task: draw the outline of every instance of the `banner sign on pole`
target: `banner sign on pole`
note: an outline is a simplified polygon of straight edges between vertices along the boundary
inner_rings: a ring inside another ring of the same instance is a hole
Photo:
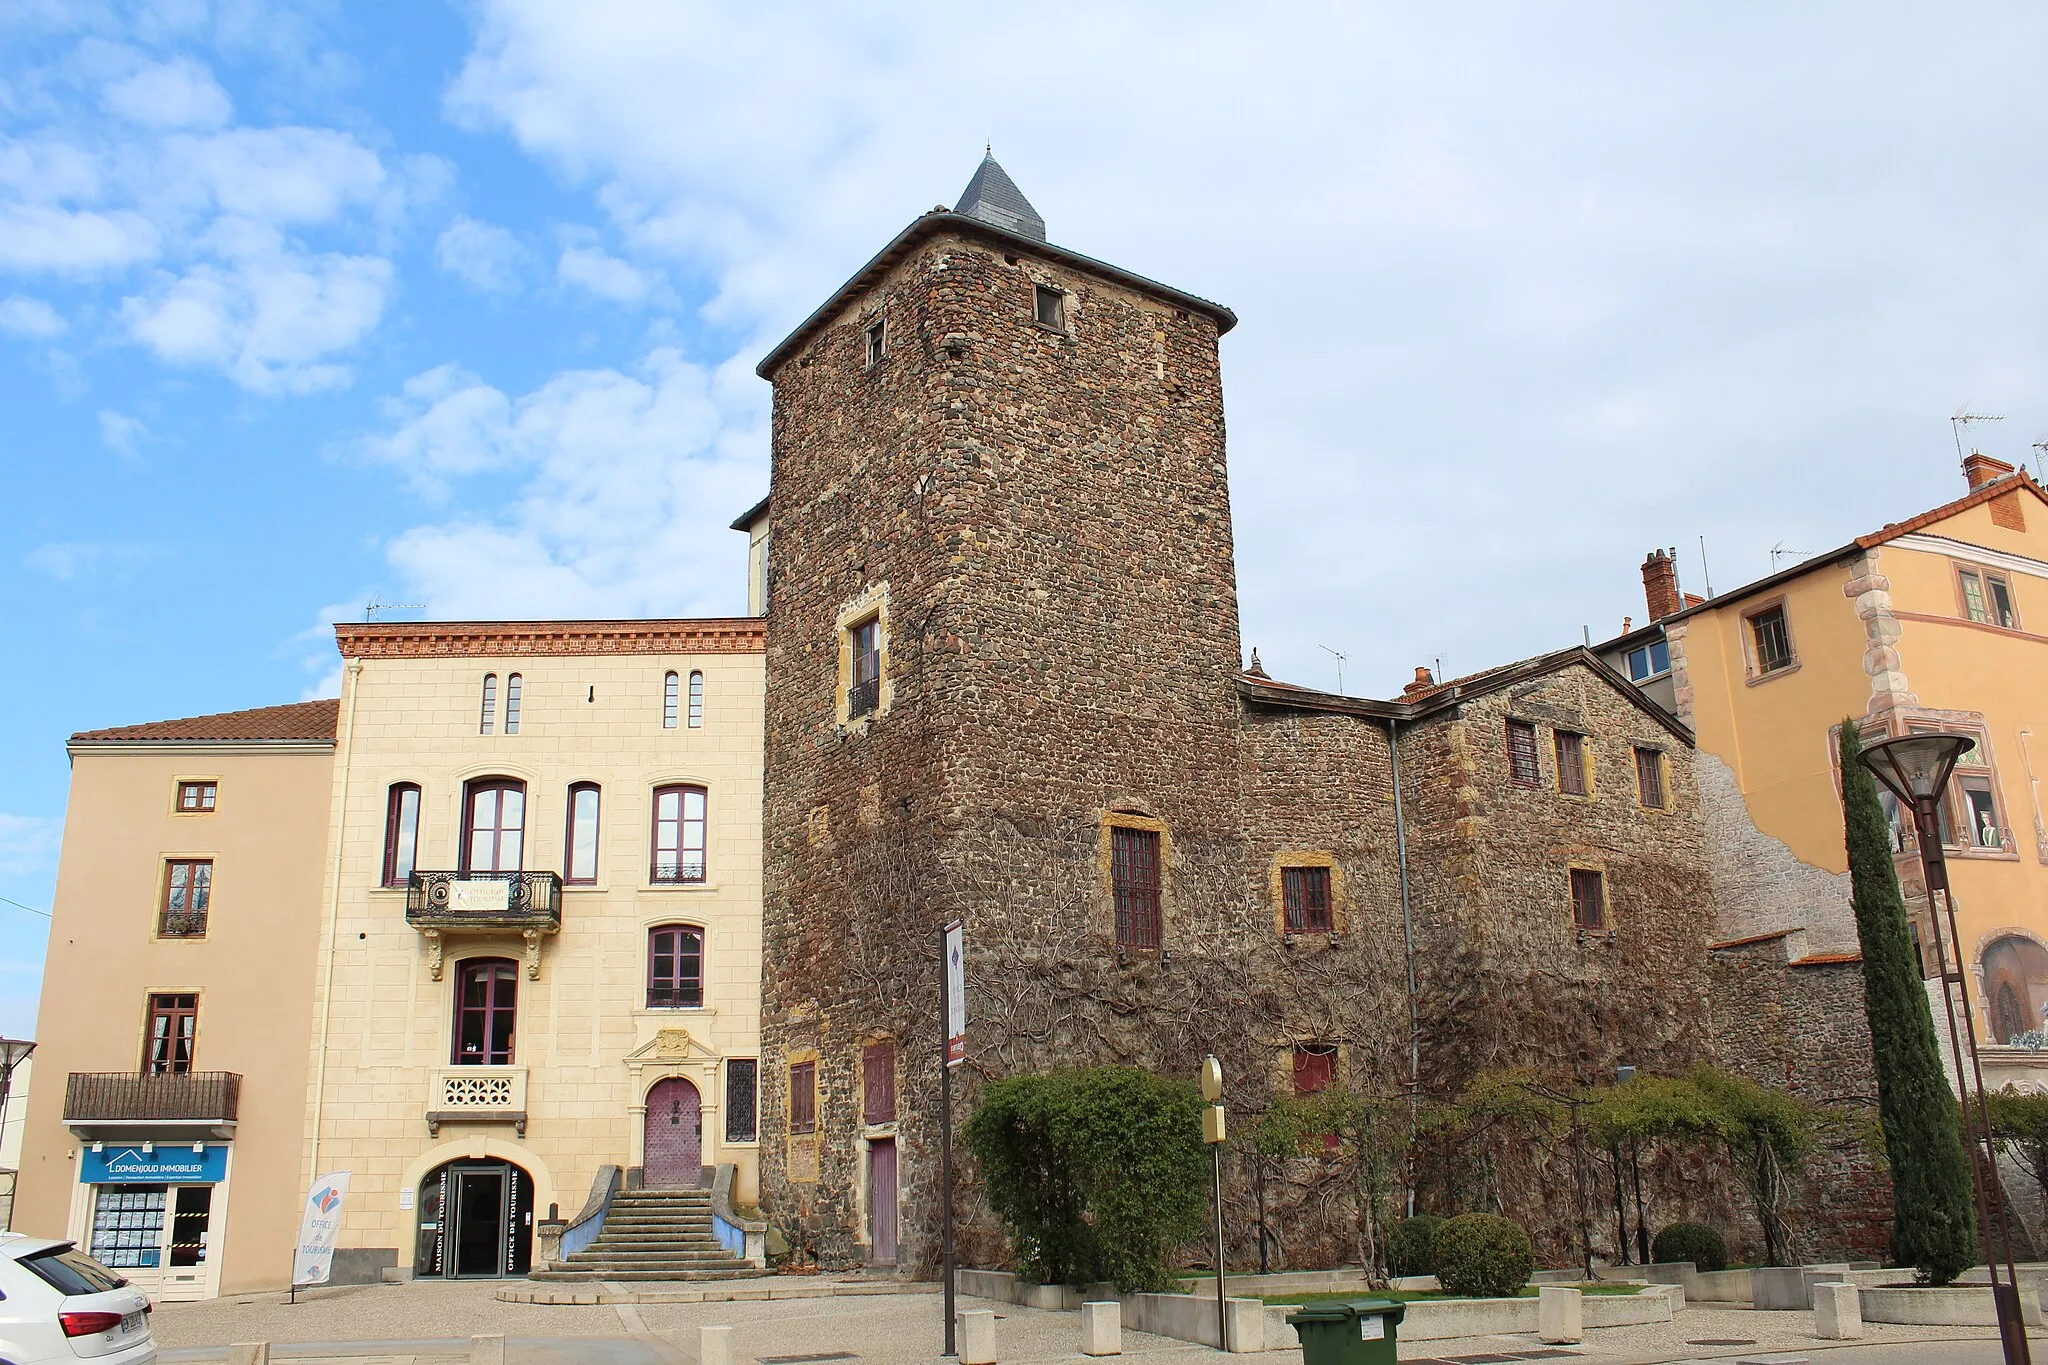
[[[329,1280],[345,1197],[350,1183],[350,1172],[343,1171],[322,1176],[315,1181],[307,1199],[295,1254],[292,1283],[294,1287],[323,1284]]]
[[[948,1011],[946,1065],[953,1068],[963,1064],[965,1057],[966,1008],[964,982],[964,922],[956,920],[946,925],[944,929],[946,989]]]

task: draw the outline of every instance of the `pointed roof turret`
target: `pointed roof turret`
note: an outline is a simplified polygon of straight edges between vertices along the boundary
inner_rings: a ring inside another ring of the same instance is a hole
[[[953,211],[1042,242],[1047,240],[1045,221],[994,158],[990,149],[980,164]]]

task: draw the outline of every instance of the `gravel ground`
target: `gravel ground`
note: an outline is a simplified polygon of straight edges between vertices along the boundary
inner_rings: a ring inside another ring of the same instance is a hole
[[[274,1294],[159,1306],[154,1325],[168,1364],[224,1358],[228,1342],[313,1343],[329,1365],[342,1365],[342,1343],[358,1343],[349,1365],[427,1365],[461,1355],[471,1334],[503,1333],[511,1365],[586,1362],[590,1365],[694,1365],[699,1326],[732,1325],[734,1365],[752,1365],[763,1357],[851,1353],[866,1365],[932,1365],[941,1349],[942,1301],[936,1296],[842,1297],[718,1303],[573,1306],[506,1304],[494,1300],[499,1281],[416,1281],[403,1284],[341,1287],[302,1292],[297,1306]],[[1821,1343],[1812,1336],[1812,1314],[1701,1306],[1687,1309],[1672,1324],[1594,1330],[1576,1351],[1599,1365],[1770,1357],[1850,1362],[1995,1361],[1998,1354],[1987,1329],[1868,1325],[1862,1343]],[[1078,1316],[963,1298],[962,1306],[996,1311],[998,1354],[1004,1363],[1080,1362]],[[1540,1349],[1531,1334],[1405,1344],[1402,1360],[1430,1360]],[[1214,1357],[1207,1347],[1126,1330],[1123,1353],[1169,1365],[1173,1357]],[[1302,1356],[1296,1349],[1258,1357],[1272,1365],[1294,1365]],[[1741,1346],[1707,1346],[1713,1340],[1741,1342]],[[281,1359],[309,1352],[278,1350]]]

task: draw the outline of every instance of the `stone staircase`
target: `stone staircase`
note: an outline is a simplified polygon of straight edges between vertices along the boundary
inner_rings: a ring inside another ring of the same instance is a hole
[[[644,1189],[620,1191],[614,1198],[599,1235],[589,1247],[530,1277],[547,1281],[682,1281],[736,1279],[765,1273],[747,1261],[734,1256],[717,1241],[712,1228],[711,1191],[703,1189]]]

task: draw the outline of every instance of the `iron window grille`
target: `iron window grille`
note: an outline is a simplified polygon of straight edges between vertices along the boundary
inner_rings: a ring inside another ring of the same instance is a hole
[[[1329,867],[1291,867],[1282,869],[1282,875],[1285,927],[1288,932],[1330,932],[1333,928],[1331,904],[1331,876]]]
[[[1787,619],[1782,605],[1758,613],[1749,620],[1755,653],[1758,674],[1767,674],[1790,667],[1794,660]]]
[[[1112,887],[1115,915],[1115,938],[1119,947],[1149,949],[1160,947],[1162,939],[1160,864],[1160,835],[1155,831],[1118,826],[1112,828]]]
[[[758,1140],[757,1108],[758,1060],[751,1058],[731,1058],[726,1061],[725,1140],[729,1143],[752,1143]]]
[[[1506,723],[1506,742],[1509,765],[1510,780],[1517,785],[1532,787],[1540,785],[1540,768],[1536,743],[1536,729],[1532,723],[1509,719]]]

